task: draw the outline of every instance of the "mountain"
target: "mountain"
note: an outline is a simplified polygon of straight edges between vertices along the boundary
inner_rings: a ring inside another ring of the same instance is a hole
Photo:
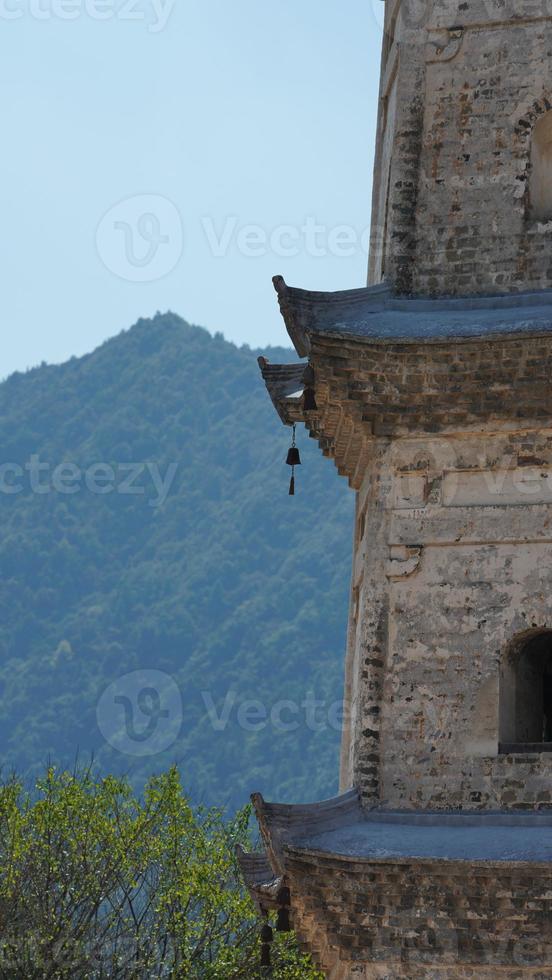
[[[135,783],[177,761],[186,787],[198,801],[238,806],[254,788],[282,800],[312,800],[335,792],[354,496],[303,431],[297,434],[303,463],[296,475],[296,497],[287,496],[289,470],[284,464],[290,433],[279,422],[260,379],[255,351],[235,346],[169,313],[140,322],[85,357],[12,375],[0,385],[0,725],[2,768],[32,775],[48,760],[65,766],[93,758],[98,769],[129,774]],[[289,360],[290,350],[262,351],[272,360]]]

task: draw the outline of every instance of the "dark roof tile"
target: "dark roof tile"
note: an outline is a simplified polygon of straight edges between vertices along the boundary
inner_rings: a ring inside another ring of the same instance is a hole
[[[280,275],[273,279],[288,332],[299,355],[308,357],[312,335],[324,335],[369,341],[377,343],[459,341],[465,338],[486,338],[510,334],[540,334],[552,332],[552,290],[528,293],[510,293],[501,295],[436,299],[397,297],[386,283],[359,289],[335,292],[315,292],[288,286]]]

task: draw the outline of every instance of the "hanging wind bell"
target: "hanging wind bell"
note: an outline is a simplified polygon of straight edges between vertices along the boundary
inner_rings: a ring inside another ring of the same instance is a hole
[[[269,973],[271,970],[271,945],[273,941],[273,931],[270,925],[267,911],[263,910],[263,914],[265,921],[261,931],[261,968],[268,968]]]
[[[301,461],[299,451],[296,445],[296,426],[294,422],[293,427],[292,445],[288,451],[286,462],[288,465],[292,467],[292,472],[289,489],[289,495],[295,495],[295,478],[294,474],[295,466],[301,465]]]
[[[303,382],[304,386],[303,395],[303,410],[306,412],[313,412],[318,410],[315,394],[315,377],[314,370],[311,364],[308,364],[303,374]]]
[[[304,391],[303,398],[303,407],[304,411],[317,411],[317,405],[316,401],[314,388],[310,387],[306,387]]]
[[[291,894],[288,886],[282,886],[277,893],[278,910],[277,923],[276,928],[278,932],[288,932],[292,931],[290,921]]]

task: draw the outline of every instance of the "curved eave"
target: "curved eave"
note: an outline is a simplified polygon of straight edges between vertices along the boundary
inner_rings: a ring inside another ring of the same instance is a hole
[[[315,292],[288,286],[280,275],[273,280],[282,314],[290,337],[299,355],[308,357],[315,337],[352,340],[372,345],[438,343],[456,344],[465,341],[544,336],[552,334],[552,290],[491,296],[432,299],[397,297],[386,283],[359,289],[334,292]]]
[[[253,794],[251,798],[271,866],[276,874],[284,875],[283,849],[286,845],[296,843],[306,838],[329,832],[352,825],[362,819],[363,812],[358,791],[354,789],[346,793],[328,800],[311,804],[279,804],[266,802],[260,793]]]
[[[259,356],[258,362],[265,385],[275,408],[284,424],[289,425],[302,420],[304,416],[302,405],[304,392],[311,370],[308,364],[304,362],[285,364],[271,364],[265,357]]]
[[[283,875],[287,870],[289,855],[296,854],[364,865],[376,863],[408,864],[415,862],[440,865],[444,862],[477,867],[517,867],[527,865],[552,868],[552,811],[529,813],[525,811],[390,811],[378,808],[363,810],[356,790],[331,800],[306,806],[297,806],[266,803],[259,794],[252,797],[257,817],[272,869]]]
[[[282,877],[274,874],[266,854],[246,852],[240,844],[236,846],[236,855],[242,876],[247,889],[260,910],[267,909],[278,909],[278,904],[277,896],[282,884]]]
[[[325,292],[311,291],[288,286],[282,276],[274,276],[273,282],[278,298],[280,309],[289,335],[299,356],[307,357],[310,351],[310,335],[317,330],[321,320],[325,320],[328,315],[338,322],[344,318],[349,319],[352,312],[355,318],[367,312],[376,312],[384,308],[383,302],[391,293],[390,288],[387,284],[336,292]]]

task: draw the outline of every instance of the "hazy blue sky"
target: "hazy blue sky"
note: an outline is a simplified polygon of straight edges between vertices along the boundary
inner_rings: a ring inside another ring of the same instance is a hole
[[[0,195],[3,340],[0,361],[0,374],[86,352],[140,317],[168,308],[237,342],[258,345],[287,342],[270,279],[281,272],[291,284],[335,290],[364,284],[367,257],[360,240],[369,223],[382,12],[382,0],[278,0],[174,0],[127,0],[0,0],[0,58],[2,141]]]

